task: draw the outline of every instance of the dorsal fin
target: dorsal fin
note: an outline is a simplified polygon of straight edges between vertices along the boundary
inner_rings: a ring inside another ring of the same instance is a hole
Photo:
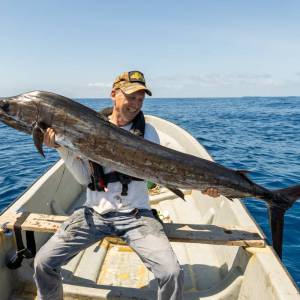
[[[249,177],[246,175],[251,172],[247,170],[236,170],[236,172],[240,175],[246,180],[250,183],[253,183]]]
[[[251,172],[248,170],[240,169],[235,171],[241,174],[245,175]]]

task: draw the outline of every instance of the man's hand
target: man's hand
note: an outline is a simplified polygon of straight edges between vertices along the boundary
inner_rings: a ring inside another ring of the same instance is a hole
[[[213,188],[208,188],[205,190],[201,192],[204,194],[206,194],[212,197],[219,197],[220,195],[219,191],[217,190],[219,189]]]
[[[51,128],[47,128],[47,129],[44,135],[44,144],[49,147],[56,148],[60,147],[58,146],[60,145],[56,144],[55,139],[55,131]]]

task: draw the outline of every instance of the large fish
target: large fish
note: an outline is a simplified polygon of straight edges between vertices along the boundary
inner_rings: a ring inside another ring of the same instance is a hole
[[[216,163],[164,147],[141,138],[121,129],[102,118],[99,113],[75,101],[50,92],[35,91],[0,100],[0,119],[6,124],[16,129],[33,135],[34,143],[40,153],[44,155],[42,147],[44,132],[48,127],[52,127],[56,133],[56,142],[62,146],[79,153],[89,159],[129,175],[153,181],[172,188],[178,188],[204,190],[210,187],[217,188],[225,197],[232,198],[254,197],[266,201],[269,207],[270,222],[274,247],[280,257],[282,253],[282,245],[284,214],[300,195],[300,185],[281,190],[271,191],[251,181],[243,172],[230,169]]]

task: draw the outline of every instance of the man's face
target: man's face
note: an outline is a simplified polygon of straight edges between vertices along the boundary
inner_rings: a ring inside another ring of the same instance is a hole
[[[131,122],[140,111],[142,107],[145,96],[145,91],[143,90],[138,91],[128,95],[123,92],[119,89],[114,91],[112,91],[112,99],[113,99],[115,103],[114,108],[118,114],[120,118],[127,122]]]

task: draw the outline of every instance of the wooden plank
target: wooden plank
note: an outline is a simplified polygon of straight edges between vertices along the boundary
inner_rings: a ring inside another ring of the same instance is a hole
[[[164,228],[167,235],[170,240],[175,242],[196,243],[200,243],[237,246],[252,247],[264,247],[266,243],[264,239],[258,234],[255,228],[251,227],[229,226],[204,225],[196,224],[183,224],[165,223]],[[0,217],[0,224],[8,229],[13,229],[14,224],[17,222],[23,230],[28,230],[40,232],[56,232],[60,226],[69,216],[63,216],[29,213],[18,214],[10,213],[6,213]],[[112,237],[114,238],[110,238],[111,242],[118,242],[118,238]]]
[[[266,243],[264,239],[257,233],[256,229],[252,227],[230,226],[203,225],[199,224],[183,224],[167,223],[163,225],[167,235],[170,240],[175,242],[198,243],[212,244],[233,246],[256,247],[265,247]]]
[[[56,232],[57,230],[64,221],[67,220],[68,216],[63,216],[51,215],[31,213],[30,214],[26,213],[20,213],[18,214],[10,212],[11,213],[6,213],[0,216],[0,224],[6,228],[12,229],[16,221],[19,224],[23,230],[28,230],[40,232]],[[27,218],[20,224],[19,220],[22,218],[23,214],[28,214]]]

